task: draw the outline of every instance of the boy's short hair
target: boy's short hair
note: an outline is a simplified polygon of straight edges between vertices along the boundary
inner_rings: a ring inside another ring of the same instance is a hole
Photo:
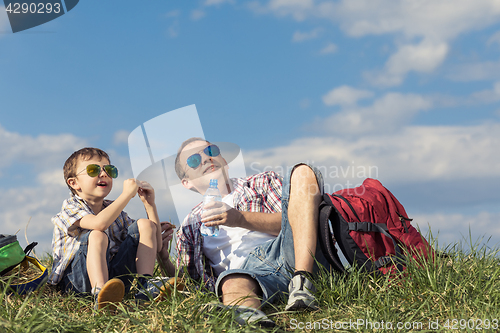
[[[66,161],[63,168],[65,182],[71,192],[75,195],[77,194],[73,188],[68,184],[67,180],[72,177],[75,177],[77,172],[76,168],[77,166],[78,158],[80,158],[84,161],[89,160],[97,156],[98,156],[101,161],[104,157],[111,163],[110,159],[108,154],[102,150],[98,148],[86,147],[74,152]]]
[[[184,169],[180,162],[180,154],[185,147],[189,144],[196,141],[203,141],[209,144],[210,144],[210,142],[202,138],[198,137],[193,137],[189,139],[188,139],[183,142],[178,150],[177,155],[175,161],[175,170],[177,175],[181,180],[185,178],[186,174]]]

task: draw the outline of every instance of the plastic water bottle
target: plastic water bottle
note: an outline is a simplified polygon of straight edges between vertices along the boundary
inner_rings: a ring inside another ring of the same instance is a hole
[[[204,212],[204,208],[207,203],[214,201],[222,201],[222,198],[220,192],[217,187],[218,183],[217,179],[211,179],[209,187],[205,193],[203,201],[203,209],[202,213]],[[203,236],[209,236],[214,237],[218,236],[219,232],[219,226],[206,227],[203,222],[200,228],[200,231]]]

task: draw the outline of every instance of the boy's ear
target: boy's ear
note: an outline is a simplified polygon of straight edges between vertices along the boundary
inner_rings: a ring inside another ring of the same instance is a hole
[[[75,177],[71,177],[67,179],[67,184],[72,188],[77,191],[80,190],[80,187]]]

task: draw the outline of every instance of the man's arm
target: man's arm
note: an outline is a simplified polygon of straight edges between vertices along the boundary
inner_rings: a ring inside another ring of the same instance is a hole
[[[239,227],[247,229],[266,233],[277,236],[281,229],[281,212],[277,213],[250,212],[237,210],[227,205],[228,204],[218,202],[212,204],[213,210],[208,214],[216,214],[209,216],[203,215],[202,222],[206,222],[206,226],[224,225],[231,227]]]
[[[231,227],[240,227],[273,235],[278,235],[281,229],[281,209],[282,179],[279,175],[273,172],[266,172],[251,177],[246,184],[251,190],[245,191],[237,207],[239,209],[234,209],[224,203],[212,203],[213,210],[202,215],[202,222],[211,222],[206,224],[207,226],[224,225]]]

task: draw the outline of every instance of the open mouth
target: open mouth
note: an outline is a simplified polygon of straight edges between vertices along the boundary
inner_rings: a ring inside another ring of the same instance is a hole
[[[106,187],[107,185],[107,183],[105,182],[98,182],[97,185],[99,187]]]
[[[205,169],[203,173],[205,174],[208,173],[215,171],[220,167],[214,164],[213,164],[211,165]]]

